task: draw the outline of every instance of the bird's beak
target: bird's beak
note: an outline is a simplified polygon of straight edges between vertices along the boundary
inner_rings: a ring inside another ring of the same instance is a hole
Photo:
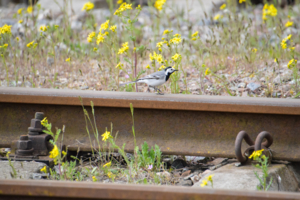
[[[174,71],[179,71],[175,69]]]

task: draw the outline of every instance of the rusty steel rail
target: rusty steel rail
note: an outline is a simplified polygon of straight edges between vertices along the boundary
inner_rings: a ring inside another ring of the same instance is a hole
[[[106,127],[110,127],[113,122],[113,135],[119,130],[117,144],[121,145],[126,142],[126,150],[132,151],[134,145],[131,126],[132,122],[129,104],[132,103],[134,107],[135,128],[137,143],[141,144],[146,140],[150,146],[156,144],[160,146],[163,153],[208,156],[235,157],[234,145],[237,134],[243,130],[247,132],[251,138],[255,138],[261,131],[268,131],[272,136],[274,140],[271,148],[273,152],[273,160],[300,161],[300,101],[296,99],[241,98],[237,97],[231,97],[184,95],[172,95],[168,94],[161,96],[150,93],[107,92],[91,91],[59,90],[53,89],[7,88],[0,87],[0,147],[9,146],[12,140],[17,140],[20,135],[27,134],[27,129],[30,125],[30,119],[34,117],[34,112],[44,112],[49,121],[56,127],[66,126],[64,137],[64,144],[68,146],[69,150],[77,150],[78,146],[82,150],[90,151],[90,142],[87,134],[83,111],[78,96],[82,97],[84,106],[90,113],[90,101],[94,102],[96,120],[100,133],[104,132]],[[246,149],[246,144],[242,144],[242,149]],[[92,135],[93,145],[95,140]]]
[[[17,199],[41,199],[45,200],[50,199],[98,199],[162,199],[176,199],[181,200],[190,199],[213,200],[227,199],[236,200],[250,200],[254,199],[259,200],[268,200],[291,199],[300,199],[300,193],[288,192],[271,192],[249,191],[223,190],[196,188],[191,188],[175,186],[161,186],[121,184],[108,184],[88,182],[52,181],[31,180],[0,180],[0,199],[6,200]]]

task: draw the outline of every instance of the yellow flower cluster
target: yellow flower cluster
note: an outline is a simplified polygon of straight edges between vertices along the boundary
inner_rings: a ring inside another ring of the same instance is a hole
[[[179,57],[180,59],[181,55],[176,53],[173,57],[172,55],[172,59],[176,62],[178,59]]]
[[[19,10],[17,12],[20,16],[22,13],[23,8],[19,8],[21,9],[17,9]]]
[[[66,62],[70,62],[70,57],[65,60]]]
[[[220,10],[222,10],[226,8],[226,4],[224,4],[220,6]]]
[[[5,24],[4,26],[0,27],[0,34],[6,34],[4,33],[11,34],[11,27],[13,26]]]
[[[249,159],[253,158],[253,160],[255,160],[259,157],[260,157],[262,153],[264,150],[263,148],[262,150],[254,151],[249,157]]]
[[[106,131],[105,133],[101,135],[102,137],[102,141],[105,141],[110,138],[113,138],[110,133],[111,132]]]
[[[42,172],[47,173],[47,167],[45,166],[41,169],[39,170]]]
[[[122,54],[128,51],[129,49],[128,42],[126,42],[122,44],[122,48],[119,49],[118,54]]]
[[[172,30],[169,31],[167,28],[165,31],[164,29],[163,35],[168,34],[174,31]]]
[[[277,16],[277,11],[276,7],[272,4],[271,5],[267,4],[265,4],[263,8],[262,15],[262,19],[265,20],[267,19],[267,16]]]
[[[18,21],[19,24],[22,24],[23,22],[22,18],[21,20]]]
[[[118,0],[117,3],[118,4],[122,4],[123,2],[123,0]]]
[[[256,47],[255,49],[254,47],[252,50],[253,53],[256,53],[257,51]]]
[[[98,181],[96,180],[98,179],[94,176],[92,176],[93,183],[94,182]]]
[[[88,3],[85,3],[82,9],[83,12],[84,10],[87,11],[92,10],[94,8],[94,4],[90,2],[86,2]]]
[[[94,32],[92,32],[88,35],[87,40],[90,44],[93,40],[93,38],[97,37],[96,36],[96,33]]]
[[[208,183],[208,182],[212,182],[210,183],[213,184],[213,179],[211,178],[215,175],[209,175],[207,178],[202,181],[201,187],[203,187],[209,184]]]
[[[211,72],[209,68],[207,68],[205,72],[205,76],[209,75],[210,73],[211,75]]]
[[[290,69],[297,64],[297,60],[293,59],[291,59],[288,64],[287,67]]]
[[[34,46],[34,42],[36,41],[33,41],[29,43],[26,45],[28,48],[32,48],[30,47]]]
[[[48,157],[55,159],[59,156],[59,151],[57,145],[54,145],[54,149],[53,147],[52,151],[50,151],[50,156]]]
[[[150,52],[149,57],[151,61],[157,60],[158,61],[156,62],[163,63],[163,58],[161,54],[156,54],[156,52],[153,52],[153,56]]]
[[[289,27],[293,25],[293,22],[292,21],[288,21],[285,25],[285,27]]]
[[[240,5],[241,3],[246,2],[246,0],[239,0]]]
[[[4,44],[3,46],[0,46],[0,48],[7,48],[8,46],[8,44]]]
[[[169,43],[172,44],[178,44],[182,41],[181,37],[175,37],[171,39],[170,39]]]
[[[119,62],[115,68],[123,69],[122,68],[123,66],[124,65]]]
[[[108,19],[105,23],[101,24],[100,28],[100,32],[102,30],[106,30],[109,26],[109,21]]]
[[[283,49],[286,49],[287,47],[286,41],[291,39],[292,35],[291,34],[289,35],[285,38],[282,40],[281,45]]]
[[[218,14],[212,19],[217,20],[223,17],[221,16],[223,15]]]
[[[157,69],[159,70],[157,71],[160,71],[164,69],[166,67],[163,65]]]
[[[163,6],[166,2],[166,0],[156,0],[155,4],[154,2],[154,6],[157,10],[161,11],[159,10],[162,10]]]
[[[199,33],[197,30],[196,32],[192,34],[192,40],[197,40],[199,38],[197,37]]]
[[[122,3],[120,7],[115,11],[114,15],[116,15],[120,16],[123,12],[127,10],[132,9],[132,4],[128,4],[124,2],[125,3]]]
[[[117,27],[116,25],[112,26],[111,26],[109,30],[112,30],[110,31],[115,32]]]
[[[42,27],[41,25],[39,29],[41,30],[39,31],[46,32],[48,28],[48,27],[44,25]]]
[[[46,116],[41,122],[42,125],[45,126],[48,124],[48,121]]]
[[[102,166],[105,167],[110,167],[111,166],[111,162],[109,162],[104,165]]]
[[[27,12],[30,13],[34,12],[33,11],[33,7],[32,6],[28,6],[27,8]]]

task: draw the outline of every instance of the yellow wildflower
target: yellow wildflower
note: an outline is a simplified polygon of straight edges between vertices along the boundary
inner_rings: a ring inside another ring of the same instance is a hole
[[[290,70],[296,63],[297,65],[297,60],[293,59],[291,59],[287,65],[287,66]]]
[[[274,60],[275,63],[278,63],[278,59],[276,57]]]
[[[4,44],[3,46],[0,46],[0,48],[7,48],[8,46],[8,44]]]
[[[42,172],[47,173],[47,167],[45,166],[41,169],[39,170]]]
[[[100,32],[99,33],[97,37],[97,41],[96,41],[98,45],[102,42],[103,42],[105,38],[104,37],[105,35]]]
[[[19,8],[21,9],[17,9],[19,10],[17,12],[20,16],[22,13],[23,8]]]
[[[178,44],[183,40],[179,37],[175,37],[169,41],[172,45],[172,42],[174,44]]]
[[[181,35],[179,34],[175,34],[174,37],[181,37]]]
[[[176,53],[173,57],[172,55],[172,59],[175,61],[177,61],[177,60],[181,55]]]
[[[106,131],[105,133],[101,135],[102,137],[102,141],[105,141],[110,138],[113,138],[110,133],[111,132]]]
[[[21,20],[18,21],[19,24],[22,24],[23,22],[22,18]]]
[[[122,44],[122,48],[119,49],[118,54],[123,54],[123,53],[128,51],[129,49],[128,42],[126,42]]]
[[[32,13],[33,9],[33,7],[32,6],[28,6],[27,8],[27,12],[30,13]]]
[[[44,126],[48,124],[48,121],[46,116],[41,122],[42,125]]]
[[[95,182],[97,181],[97,178],[94,176],[92,176],[92,181]]]
[[[146,69],[150,69],[150,65],[148,64],[146,67]]]
[[[100,31],[102,30],[106,30],[109,26],[109,21],[108,19],[105,23],[101,24]]]
[[[87,11],[92,10],[94,8],[94,4],[90,2],[86,2],[88,3],[85,3],[82,9],[83,12],[84,10]]]
[[[220,10],[222,10],[226,8],[226,4],[222,4],[224,5],[220,6]]]
[[[19,37],[14,38],[18,41],[19,41]]]
[[[161,54],[157,54],[156,57],[157,62],[162,63],[163,63],[163,58]]]
[[[198,39],[195,37],[192,38],[193,42],[194,41]]]
[[[117,3],[118,4],[122,4],[123,2],[123,0],[118,0]]]
[[[290,40],[292,36],[292,34],[289,35],[285,38],[288,40]]]
[[[207,185],[208,184],[208,180],[204,179],[202,182],[201,187],[203,187]]]
[[[149,55],[150,60],[152,61],[156,60],[157,55],[156,52],[153,52],[153,57],[151,53]]]
[[[54,145],[54,149],[53,147],[52,151],[50,151],[50,156],[49,157],[54,159],[58,157],[59,155],[59,151],[57,145]]]
[[[68,154],[64,151],[62,151],[62,154],[65,156]]]
[[[254,151],[249,157],[249,159],[253,158],[255,160],[259,157],[260,157],[262,153],[264,150],[263,148],[262,150]]]
[[[36,41],[33,41],[29,43],[25,46],[27,46],[29,48],[33,46],[33,43]]]
[[[111,166],[111,162],[109,162],[104,165],[102,166],[105,167],[110,167]]]
[[[3,27],[0,27],[0,34],[6,34],[4,33],[11,34],[11,27],[13,26],[5,24]]]
[[[289,27],[293,25],[293,22],[292,21],[288,21],[285,25],[285,27]]]
[[[105,35],[109,35],[109,32],[106,31],[104,34]]]
[[[208,181],[213,181],[212,178],[214,175],[210,175],[206,178],[207,180]]]
[[[277,11],[276,7],[272,4],[271,5],[265,4],[263,8],[262,15],[263,20],[266,20],[267,18],[267,16],[277,16]]]
[[[252,52],[256,53],[258,51],[256,50],[258,49],[254,48],[253,47]]]
[[[156,46],[156,47],[161,48],[162,47],[164,43],[162,42],[158,42]]]
[[[88,35],[87,40],[90,44],[91,43],[93,39],[94,37],[95,39],[96,33],[94,32],[92,32]]]
[[[239,0],[239,2],[240,4],[246,1],[247,0]]]
[[[127,10],[132,9],[132,4],[128,4],[124,2],[125,3],[122,3],[120,7],[115,11],[114,15],[116,15],[120,16],[122,13],[123,12]]]
[[[295,50],[295,47],[290,47],[289,49],[293,51]]]
[[[286,49],[287,47],[286,41],[291,39],[292,35],[291,34],[289,35],[285,38],[282,40],[281,45],[283,49]]]
[[[222,17],[220,14],[218,14],[212,19],[217,20]]]
[[[192,34],[192,37],[194,37],[198,36],[198,32],[199,33],[197,30],[196,32]]]
[[[116,26],[116,25],[112,26],[111,26],[109,30],[112,30],[110,31],[115,32],[117,27]]]
[[[139,4],[136,8],[136,9],[141,10],[141,6]]]
[[[123,69],[122,68],[123,66],[124,65],[119,62],[115,68]]]
[[[165,67],[163,64],[158,70],[160,71],[164,69]]]
[[[154,2],[154,6],[157,10],[161,11],[159,10],[162,10],[163,6],[166,2],[166,0],[156,0],[155,4]]]
[[[47,31],[47,27],[44,25],[42,27],[41,25],[39,29],[41,30],[39,31],[46,32]]]
[[[113,174],[112,172],[108,172],[107,175],[110,179],[111,178]]]
[[[211,72],[209,68],[207,68],[205,72],[205,76],[209,75]]]
[[[173,32],[173,30],[169,31],[167,28],[165,31],[164,29],[163,35]]]
[[[37,47],[38,43],[35,43],[33,46],[34,49]]]
[[[54,26],[56,30],[59,26],[60,25],[54,25]]]
[[[66,62],[70,62],[70,57],[65,60]]]
[[[94,53],[95,52],[99,49],[95,47],[93,49]]]

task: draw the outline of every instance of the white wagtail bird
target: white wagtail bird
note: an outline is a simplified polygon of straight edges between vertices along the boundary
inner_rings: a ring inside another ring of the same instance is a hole
[[[165,68],[164,70],[153,73],[146,76],[138,79],[135,81],[124,83],[119,85],[124,85],[132,83],[146,83],[148,86],[148,91],[150,91],[149,89],[150,87],[154,89],[154,90],[159,92],[157,94],[163,95],[163,93],[157,88],[156,87],[161,85],[168,81],[169,77],[170,79],[171,74],[178,70],[175,69],[169,66],[170,67]]]

